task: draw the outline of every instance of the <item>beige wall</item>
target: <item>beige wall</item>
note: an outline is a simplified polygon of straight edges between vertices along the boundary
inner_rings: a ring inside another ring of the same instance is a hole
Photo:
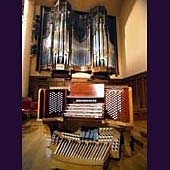
[[[121,20],[121,68],[122,68],[121,72],[121,76],[122,78],[146,71],[147,71],[147,0],[125,0],[122,6],[121,13],[120,12]]]
[[[72,9],[75,10],[89,12],[91,8],[92,8],[98,5],[103,5],[107,9],[107,13],[110,15],[115,15],[113,16],[119,15],[120,10],[121,6],[122,0],[68,0],[72,6]]]

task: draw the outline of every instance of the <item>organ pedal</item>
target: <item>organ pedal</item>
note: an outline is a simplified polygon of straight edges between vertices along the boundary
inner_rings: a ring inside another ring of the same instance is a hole
[[[100,128],[91,128],[90,130],[86,128],[87,129],[83,128],[82,129],[75,132],[76,133],[61,132],[57,130],[54,131],[51,139],[51,143],[50,147],[53,152],[52,157],[53,161],[60,161],[66,163],[75,164],[78,166],[93,166],[93,168],[102,169],[107,161],[109,157],[110,156],[114,158],[119,158],[120,138],[120,133],[115,129],[111,127],[102,127]]]

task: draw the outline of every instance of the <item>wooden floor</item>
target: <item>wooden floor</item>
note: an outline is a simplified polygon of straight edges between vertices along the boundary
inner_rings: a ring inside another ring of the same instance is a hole
[[[36,120],[32,119],[22,124],[22,170],[51,170],[50,159],[51,152],[48,146],[50,142],[50,138],[47,135],[43,125],[42,122],[37,122]],[[130,157],[125,157],[123,158],[119,161],[114,160],[110,160],[107,170],[145,170],[147,169],[147,165],[146,150],[144,153],[142,150],[137,152],[137,153]],[[74,170],[78,170],[80,169],[76,169]]]

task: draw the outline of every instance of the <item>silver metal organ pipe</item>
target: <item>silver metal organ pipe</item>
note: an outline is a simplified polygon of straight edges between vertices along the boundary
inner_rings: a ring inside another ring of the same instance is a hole
[[[56,63],[54,64],[57,64],[59,55],[59,40],[60,36],[59,38],[60,34],[59,31],[60,21],[59,19],[61,17],[58,17],[57,20],[59,20],[59,21],[56,22],[56,42],[55,40],[56,44],[56,56],[57,54],[56,59]]]
[[[91,64],[91,50],[90,52],[91,48],[91,45],[90,40],[91,36],[90,27],[90,23],[88,26],[89,37],[88,46],[89,50],[88,48],[88,54],[89,58],[88,56],[89,60],[88,59],[90,66]]]
[[[57,32],[58,30],[58,40],[57,38],[58,44],[58,56],[56,62],[56,64],[58,64],[59,58],[60,44],[60,30],[61,20],[61,16],[59,12],[58,16],[59,16],[58,28]]]
[[[65,12],[63,12],[63,31],[62,29],[63,34],[63,38],[62,51],[63,55],[62,56],[63,60],[62,64],[65,64],[65,57],[66,59],[65,54],[65,41],[66,41],[65,37],[66,29],[65,31],[66,26],[65,28],[66,24],[65,26],[66,22],[65,17]]]
[[[103,17],[102,19],[102,45],[103,49],[102,50],[103,62],[103,66],[107,66],[105,64],[105,60],[104,51],[105,50],[104,46],[105,48],[104,43],[104,39],[105,33],[104,26]]]
[[[102,17],[101,19],[100,17],[99,22],[100,28],[99,26],[100,34],[100,43],[99,41],[100,45],[100,50],[99,48],[100,56],[100,62],[101,64],[99,65],[103,66],[104,65],[103,62],[104,56],[102,55],[103,49],[103,38],[102,33],[103,35],[102,26]]]
[[[98,48],[99,46],[98,50],[98,54],[99,60],[98,58],[99,65],[99,67],[101,63],[100,62],[100,56],[101,58],[100,53],[100,20],[98,15],[98,28],[97,26],[98,30]]]
[[[64,34],[63,47],[63,53],[64,61],[64,65],[68,64],[67,63],[67,59],[66,46],[67,42],[66,35],[67,32],[66,28],[67,30],[66,26],[66,22],[67,18],[66,19],[67,15],[66,9],[65,8],[64,17]]]
[[[88,20],[87,22],[86,29],[86,33],[87,37],[85,41],[86,41],[85,45],[84,54],[85,52],[84,57],[84,66],[89,64],[89,57],[88,53],[89,47],[89,40],[88,27]]]
[[[93,66],[96,67],[96,33],[94,33],[93,38],[93,58],[94,58],[93,62]],[[95,30],[95,32],[96,32],[96,31]]]
[[[40,49],[40,55],[42,56],[43,48],[43,35],[42,37],[43,31],[43,25],[41,28],[41,34],[40,39],[41,37],[41,42],[42,42],[40,47],[41,51]],[[41,22],[43,22],[44,18],[44,8],[42,8],[42,18]],[[42,64],[42,58],[41,56],[41,60],[39,62],[39,70],[40,72],[40,67]]]
[[[47,42],[50,44],[48,44],[49,46],[48,51],[49,49],[49,54],[47,60],[47,64],[50,64],[51,56],[51,52],[52,38],[52,26],[51,17],[51,13],[49,16],[49,28],[50,26],[49,31],[49,35],[47,39]]]
[[[93,20],[93,58],[94,56],[93,62],[93,66],[96,67],[96,59],[97,61],[96,54],[96,26]]]
[[[71,60],[71,64],[74,64],[74,59],[73,61],[74,57],[74,54],[75,56],[74,51],[75,46],[74,42],[73,29],[73,25],[72,28],[72,45],[71,52],[72,50],[71,57],[72,55]]]
[[[83,54],[84,58],[84,66],[87,65],[88,59],[88,38],[89,40],[88,31],[88,25],[87,23],[86,30],[86,35],[87,37],[84,44],[86,45],[82,48],[84,48],[83,52],[84,50],[84,56]],[[87,60],[86,61],[86,59],[87,59]]]
[[[86,57],[88,57],[88,36],[87,39],[85,40],[85,42],[84,42],[84,47],[83,47],[83,57],[84,57],[84,63],[83,63],[84,67],[87,63],[86,63],[88,60],[86,60]],[[87,33],[87,27],[86,27],[86,33]],[[88,59],[88,58],[87,58]]]
[[[70,49],[70,33],[69,35],[70,28],[68,32],[67,30],[67,42],[66,46],[67,56],[67,65],[69,65]],[[68,22],[70,19],[70,12],[69,10],[67,14],[68,16]],[[67,20],[66,21],[67,23]]]
[[[107,40],[108,42],[107,37],[106,22],[106,19],[104,15],[103,19],[104,17],[103,31],[104,29],[104,54],[105,62],[105,66],[108,66],[107,60],[108,56],[108,43]]]
[[[58,54],[57,50],[58,46],[58,30],[57,32],[58,26],[56,22],[57,18],[56,17],[56,13],[54,16],[54,37],[53,50],[53,64],[56,64],[56,62]]]
[[[61,13],[61,19],[60,32],[61,37],[60,40],[60,46],[59,51],[60,49],[59,54],[59,64],[63,63],[62,62],[63,54],[63,30],[64,26],[63,28],[64,23],[63,19],[64,21],[63,13]]]
[[[108,55],[109,57],[109,43],[108,45],[109,41],[108,43],[109,39],[108,35],[109,37],[108,30],[107,24],[105,29],[106,31],[106,37],[105,35],[106,39],[106,44],[107,44],[106,48],[107,46],[106,50],[107,48],[106,52],[107,66],[108,68],[108,66],[109,60],[108,62],[109,58]],[[106,19],[106,18],[105,17],[105,19]]]
[[[99,64],[99,38],[98,33],[99,35],[98,28],[98,24],[96,21],[96,65],[98,68]]]
[[[79,50],[81,46],[78,46],[82,44],[79,44],[77,40],[75,38],[76,44],[76,46],[75,53],[77,48],[78,50],[77,49],[78,53],[76,53],[78,59],[78,63],[75,63],[78,65],[80,62],[80,55]]]

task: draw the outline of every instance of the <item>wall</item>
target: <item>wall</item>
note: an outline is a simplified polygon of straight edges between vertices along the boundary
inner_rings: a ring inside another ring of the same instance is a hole
[[[122,5],[120,16],[121,24],[120,22],[121,36],[121,62],[122,68],[121,72],[122,74],[122,78],[146,71],[147,71],[147,1],[145,0],[125,0]]]
[[[132,92],[133,106],[134,120],[142,120],[140,119],[146,120],[147,118],[147,72],[143,72],[139,74],[138,74],[128,77],[125,78],[121,80],[121,84],[130,85],[128,86],[132,87]]]
[[[91,8],[92,8],[98,5],[103,5],[107,9],[107,13],[110,15],[116,16],[119,15],[120,10],[121,6],[122,0],[83,0],[85,1],[81,0],[68,0],[72,6],[72,9],[75,10],[89,12]]]

